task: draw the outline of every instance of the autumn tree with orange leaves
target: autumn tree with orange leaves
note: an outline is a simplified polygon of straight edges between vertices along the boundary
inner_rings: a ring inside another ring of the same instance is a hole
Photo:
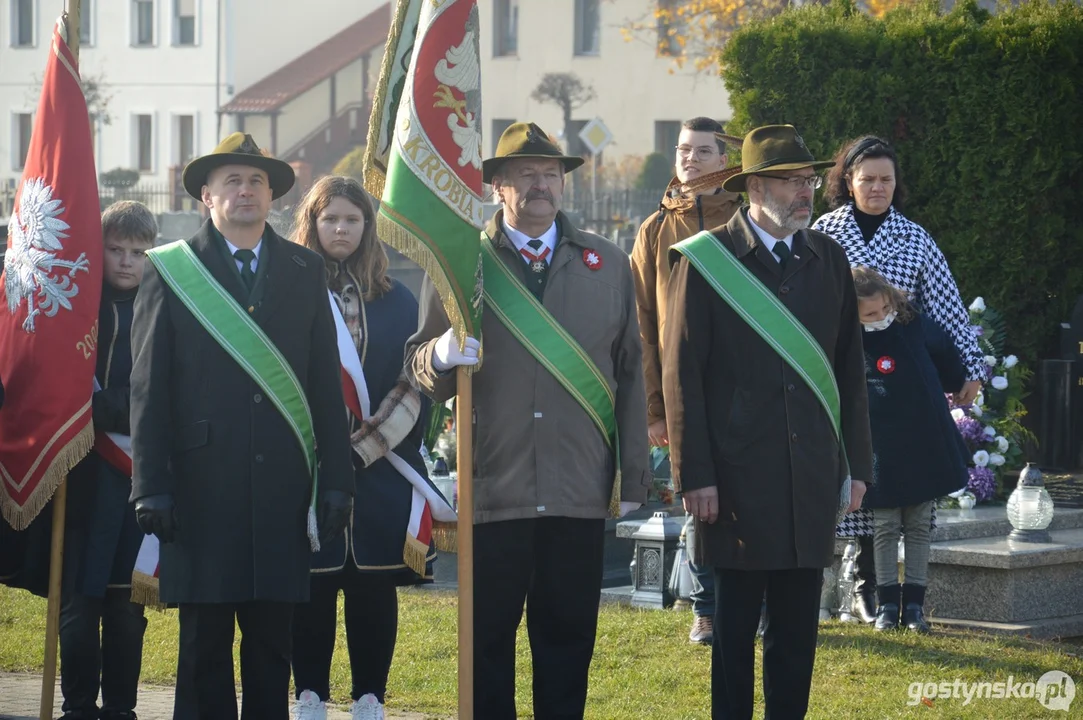
[[[733,32],[753,20],[775,16],[790,8],[811,4],[826,4],[827,0],[657,0],[653,9],[637,19],[629,20],[622,29],[626,40],[656,40],[658,55],[672,58],[677,69],[690,66],[699,71],[710,71],[717,67],[719,51]],[[903,4],[913,4],[916,0],[861,0],[857,6],[876,18]]]

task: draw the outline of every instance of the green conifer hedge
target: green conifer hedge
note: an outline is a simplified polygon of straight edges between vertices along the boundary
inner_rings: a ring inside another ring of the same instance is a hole
[[[962,0],[949,12],[942,12],[935,1],[890,12],[880,21],[858,11],[851,0],[838,0],[827,6],[807,6],[742,28],[721,51],[722,75],[730,93],[736,131],[780,121],[794,124],[817,157],[830,158],[846,140],[867,133],[879,134],[894,143],[900,153],[901,177],[911,192],[905,213],[928,230],[946,254],[966,301],[978,295],[1003,313],[1008,323],[1009,349],[1030,361],[1056,353],[1058,324],[1066,320],[1083,288],[1083,8],[1073,2],[1031,2],[991,14],[971,0]]]

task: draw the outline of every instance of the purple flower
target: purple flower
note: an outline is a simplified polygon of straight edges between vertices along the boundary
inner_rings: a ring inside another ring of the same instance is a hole
[[[977,420],[967,415],[956,421],[956,426],[971,452],[975,451],[989,440],[984,433],[984,425]]]
[[[979,502],[991,499],[995,493],[996,487],[995,474],[993,470],[987,467],[972,467],[968,469],[969,477],[967,488],[975,497]]]
[[[977,337],[982,337],[984,334],[984,329],[980,324],[972,326]]]

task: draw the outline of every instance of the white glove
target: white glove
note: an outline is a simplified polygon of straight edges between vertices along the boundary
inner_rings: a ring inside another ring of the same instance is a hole
[[[434,369],[441,373],[446,372],[456,366],[475,366],[479,360],[478,355],[480,344],[474,337],[466,336],[464,349],[460,352],[458,342],[453,330],[449,328],[437,341],[433,350],[432,363]]]
[[[641,507],[641,503],[620,501],[619,506],[619,517],[623,518],[629,513],[638,509]]]

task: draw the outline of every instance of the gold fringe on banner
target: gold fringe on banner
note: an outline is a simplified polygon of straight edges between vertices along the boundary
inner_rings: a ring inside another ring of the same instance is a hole
[[[454,553],[458,553],[457,534],[457,523],[447,523],[438,521],[434,523],[432,533],[434,543],[437,549],[442,552]]]
[[[428,546],[417,539],[407,534],[404,546],[403,558],[406,565],[421,577],[426,577],[427,558],[429,550]]]
[[[398,44],[403,41],[402,35],[410,0],[400,0],[397,4],[386,44],[382,62],[380,75],[374,95],[374,101],[369,123],[363,167],[365,189],[377,199],[382,200],[387,169],[378,164],[375,157],[379,144],[380,134],[384,125],[382,119],[388,98],[388,89],[390,78],[393,73]]]
[[[454,292],[443,268],[427,245],[414,234],[396,221],[384,215],[385,212],[394,212],[383,203],[377,217],[376,223],[378,236],[385,242],[420,266],[432,281],[442,301],[444,309],[450,324],[459,340],[460,350],[463,349],[467,331],[465,321],[455,297]],[[477,365],[468,368],[468,373],[472,374],[482,367],[482,351],[479,349],[479,361]]]
[[[160,600],[158,579],[138,571],[133,571],[131,590],[131,601],[155,609],[164,610],[165,606]]]
[[[25,505],[19,506],[9,496],[6,491],[0,491],[0,510],[5,521],[16,531],[24,531],[44,508],[68,474],[93,448],[95,437],[93,423],[89,421],[86,426],[59,451],[35,488]],[[59,430],[57,436],[69,429],[71,423],[83,415],[90,407],[89,400],[87,405]]]

